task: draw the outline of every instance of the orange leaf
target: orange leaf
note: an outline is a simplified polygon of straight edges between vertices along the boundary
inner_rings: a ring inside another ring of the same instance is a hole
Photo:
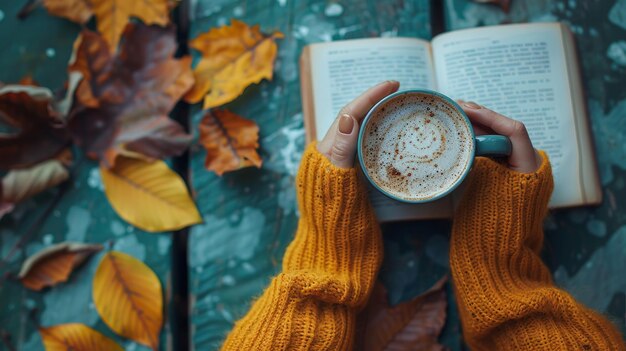
[[[168,0],[143,0],[139,1],[135,0],[131,1],[127,0],[91,0],[94,12],[97,22],[97,30],[101,33],[108,43],[111,51],[114,52],[118,45],[121,35],[129,21],[130,17],[137,17],[144,23],[149,25],[153,24],[161,26],[166,26],[169,21],[169,7]]]
[[[53,286],[58,283],[67,281],[72,271],[81,264],[92,254],[101,250],[103,245],[95,244],[88,244],[67,242],[63,242],[43,249],[27,259],[23,264],[18,276],[23,285],[32,290],[38,291],[48,286]]]
[[[271,80],[273,75],[273,66],[277,51],[276,39],[283,38],[283,34],[278,32],[268,35],[261,33],[258,26],[250,27],[244,23],[233,19],[231,25],[219,27],[199,36],[190,42],[190,46],[201,52],[202,56],[194,71],[195,84],[185,97],[186,101],[193,103],[199,102],[205,94],[204,103],[205,109],[222,105],[233,100],[243,92],[245,88],[251,84],[260,82],[263,78]]]
[[[366,308],[358,317],[366,319],[365,331],[360,333],[363,337],[361,350],[368,351],[392,350],[396,351],[411,350],[421,350],[438,351],[447,349],[442,345],[438,343],[437,339],[445,323],[447,301],[444,287],[448,277],[442,277],[433,287],[423,294],[412,299],[394,306],[389,306],[387,300],[387,294],[383,285],[379,283],[375,286],[374,291]]]
[[[82,324],[76,323],[68,323],[45,328],[41,327],[39,330],[46,351],[65,351],[69,350],[78,351],[123,351],[123,349],[114,341],[93,329]]]
[[[259,147],[258,140],[259,127],[252,121],[226,110],[218,110],[216,111],[207,111],[199,125],[200,133],[200,141],[207,151],[207,156],[205,162],[205,167],[209,170],[221,175],[226,172],[232,171],[251,166],[261,167],[262,161],[256,150]]]
[[[93,14],[93,12],[90,0],[43,0],[43,5],[51,14],[68,19],[79,24],[85,24],[90,19]]]
[[[115,332],[120,335],[157,350],[159,342],[159,335],[163,321],[163,298],[161,284],[155,273],[145,264],[131,256],[117,251],[111,251],[104,256],[98,267],[93,280],[93,297],[96,308],[103,321]]]

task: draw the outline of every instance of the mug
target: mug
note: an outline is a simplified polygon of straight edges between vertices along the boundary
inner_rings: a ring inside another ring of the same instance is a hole
[[[476,156],[491,156],[495,157],[508,156],[512,153],[512,144],[508,137],[500,135],[486,135],[476,136],[471,123],[469,119],[461,107],[452,99],[438,92],[424,89],[410,90],[400,91],[389,95],[373,106],[362,121],[358,137],[357,152],[360,165],[364,174],[373,187],[388,197],[401,202],[417,204],[430,202],[441,198],[449,194],[459,186],[469,173]],[[471,145],[470,155],[460,177],[439,193],[426,199],[409,199],[401,198],[388,192],[377,184],[372,178],[369,173],[364,160],[363,149],[364,134],[371,120],[372,116],[382,108],[388,105],[389,101],[403,94],[413,94],[426,95],[436,99],[442,100],[455,110],[463,119],[467,125],[472,137],[474,141]]]

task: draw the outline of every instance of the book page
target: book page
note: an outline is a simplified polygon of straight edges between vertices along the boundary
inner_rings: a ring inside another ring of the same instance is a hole
[[[535,148],[546,150],[552,163],[555,187],[550,203],[551,207],[571,206],[583,202],[581,170],[576,126],[564,47],[560,26],[556,24],[526,24],[472,29],[449,33],[436,37],[432,43],[438,84],[441,92],[453,98],[476,102],[509,117],[522,121],[526,125]]]
[[[311,45],[311,68],[317,140],[321,139],[330,127],[340,109],[370,87],[385,80],[396,80],[400,82],[400,89],[404,90],[422,88],[431,89],[435,88],[432,60],[429,43],[423,40],[408,38],[374,38],[343,41]]]
[[[399,80],[401,90],[414,89],[436,89],[430,45],[427,41],[410,38],[376,38],[344,41],[311,45],[309,60],[313,102],[315,138],[319,140],[325,135],[335,119],[340,109],[370,87],[385,80]],[[380,222],[417,219],[450,218],[452,213],[452,202],[450,196],[428,204],[413,205],[392,200],[369,186],[369,196],[378,218]]]

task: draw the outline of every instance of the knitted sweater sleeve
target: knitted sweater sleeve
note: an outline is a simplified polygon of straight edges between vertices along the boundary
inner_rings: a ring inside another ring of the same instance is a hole
[[[531,174],[523,174],[512,171],[503,165],[484,158],[477,159],[455,217],[451,242],[450,263],[466,342],[474,350],[624,350],[623,339],[612,324],[603,317],[578,303],[567,293],[554,285],[549,271],[539,256],[543,243],[542,221],[547,212],[547,205],[553,186],[551,168],[545,153],[541,153],[543,161],[538,171]]]
[[[365,189],[360,182],[354,169],[341,169],[334,166],[311,144],[304,153],[296,181],[299,207],[301,215],[295,237],[287,249],[283,262],[283,271],[272,280],[268,288],[253,304],[247,315],[237,322],[223,345],[223,350],[351,350],[355,327],[355,315],[365,304],[371,292],[382,258],[382,240],[379,228],[367,199]]]

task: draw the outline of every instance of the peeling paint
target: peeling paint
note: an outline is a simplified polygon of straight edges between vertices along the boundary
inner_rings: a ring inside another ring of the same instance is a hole
[[[626,29],[626,0],[617,0],[614,5],[611,9],[608,17],[611,22],[616,25],[622,28],[622,29]]]
[[[263,212],[258,209],[249,207],[244,207],[237,218],[225,219],[210,215],[204,216],[204,224],[193,227],[190,239],[194,247],[190,254],[190,267],[197,267],[202,266],[210,262],[219,259],[238,258],[243,260],[247,260],[251,258],[257,248],[266,220]]]
[[[65,237],[67,241],[84,242],[85,238],[86,232],[91,222],[91,214],[86,210],[80,207],[76,206],[72,206],[69,210],[66,219],[66,224],[68,228],[68,231]]]
[[[145,260],[146,249],[144,245],[138,241],[136,234],[131,234],[116,240],[113,246],[114,250],[123,252],[132,256],[136,258],[141,261]]]

